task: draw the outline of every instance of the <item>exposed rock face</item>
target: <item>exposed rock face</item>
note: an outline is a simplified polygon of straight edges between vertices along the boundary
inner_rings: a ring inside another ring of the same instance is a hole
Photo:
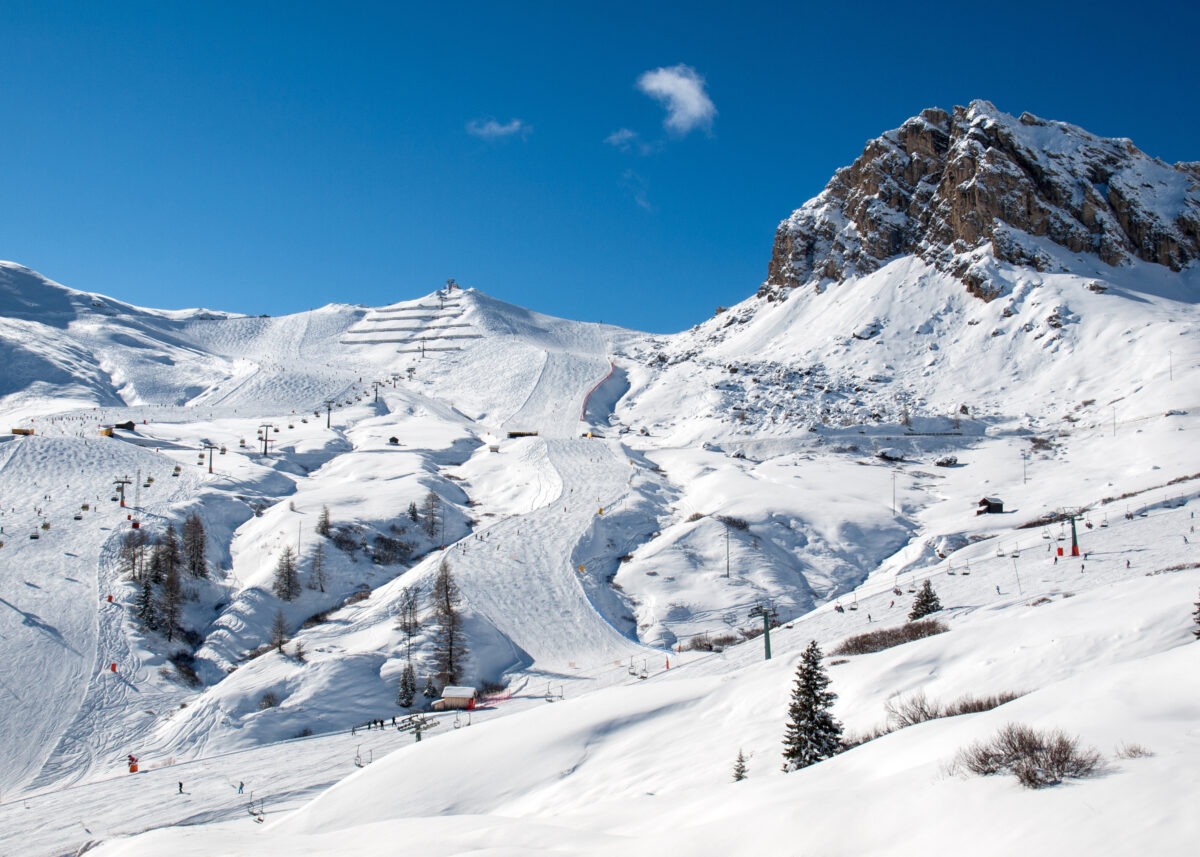
[[[1111,266],[1135,257],[1178,270],[1200,257],[1200,163],[1167,164],[1142,153],[1129,140],[1100,138],[1070,124],[1043,120],[1026,113],[1017,119],[982,100],[966,108],[930,109],[871,142],[853,165],[838,170],[823,192],[779,225],[766,281],[758,293],[773,298],[779,290],[869,273],[896,255],[914,254],[962,279],[971,291],[988,300],[996,294],[969,254],[988,245],[997,259],[1044,269],[1054,264],[1030,236],[1047,239],[1072,251],[1094,253]]]

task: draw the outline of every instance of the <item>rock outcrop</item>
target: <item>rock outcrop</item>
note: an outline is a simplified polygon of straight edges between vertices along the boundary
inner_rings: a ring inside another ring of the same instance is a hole
[[[913,254],[961,278],[970,290],[986,300],[995,296],[984,267],[973,265],[983,247],[996,258],[1045,270],[1055,265],[1040,243],[1047,240],[1070,251],[1094,253],[1109,265],[1120,265],[1134,257],[1178,270],[1200,257],[1200,162],[1171,165],[1142,153],[1127,139],[1100,138],[1078,127],[1025,114],[1016,119],[983,100],[953,110],[929,109],[871,142],[852,165],[839,170],[823,191],[779,225],[766,281],[758,294],[773,298],[786,288],[822,284],[872,272],[892,257]]]

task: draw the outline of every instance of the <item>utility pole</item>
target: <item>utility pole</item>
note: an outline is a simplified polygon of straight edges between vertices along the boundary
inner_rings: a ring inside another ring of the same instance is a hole
[[[332,400],[328,400],[323,401],[327,411],[327,429],[331,427],[331,420]]]
[[[1023,595],[1021,584],[1017,567],[1017,560],[1014,556],[1013,560],[1014,574],[1016,579],[1018,590],[1019,595]]]
[[[726,524],[726,568],[725,577],[730,578],[730,528],[728,524]]]
[[[270,424],[264,424],[259,427],[262,430],[263,452],[264,457],[268,455],[268,445],[271,441],[269,436],[270,430],[274,428],[274,426]]]
[[[201,450],[208,450],[208,471],[211,475],[213,472],[213,450],[220,448],[209,441],[206,440],[202,442]]]
[[[892,512],[894,518],[896,515],[896,472],[894,469],[892,472]]]
[[[124,508],[126,506],[125,497],[125,486],[133,483],[132,482],[127,475],[114,480],[115,489],[119,492],[120,500],[120,507]]]
[[[1022,453],[1023,471],[1023,484],[1027,484],[1027,464],[1028,458],[1026,453]]]
[[[762,617],[763,621],[765,656],[765,660],[771,660],[771,649],[769,636],[771,620],[775,618],[777,614],[773,608],[759,604],[748,613],[749,618]]]

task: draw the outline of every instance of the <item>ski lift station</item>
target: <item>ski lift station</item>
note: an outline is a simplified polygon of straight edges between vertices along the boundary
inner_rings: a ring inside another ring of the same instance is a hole
[[[434,711],[459,710],[473,710],[476,705],[476,689],[471,687],[455,686],[446,686],[442,691],[441,698],[435,701],[432,706]]]

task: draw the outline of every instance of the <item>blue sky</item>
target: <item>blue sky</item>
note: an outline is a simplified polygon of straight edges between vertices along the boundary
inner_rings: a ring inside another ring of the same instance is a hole
[[[926,108],[987,98],[1004,110],[1070,121],[1102,135],[1131,137],[1140,148],[1167,161],[1199,159],[1195,54],[1200,13],[1185,3],[972,4],[636,3],[416,3],[8,2],[0,5],[3,205],[0,209],[0,253],[68,285],[152,307],[196,306],[278,315],[334,301],[379,304],[426,294],[450,277],[506,300],[556,315],[665,332],[683,329],[753,292],[765,276],[775,226],[860,153],[864,142]]]

